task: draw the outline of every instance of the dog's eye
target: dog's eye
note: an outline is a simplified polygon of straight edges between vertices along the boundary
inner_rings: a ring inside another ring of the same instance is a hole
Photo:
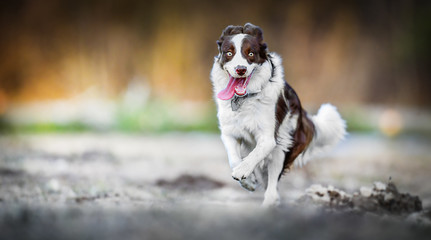
[[[226,55],[230,57],[233,55],[232,52],[227,52]]]
[[[255,56],[254,55],[253,51],[252,53],[251,51],[248,55],[251,57]]]

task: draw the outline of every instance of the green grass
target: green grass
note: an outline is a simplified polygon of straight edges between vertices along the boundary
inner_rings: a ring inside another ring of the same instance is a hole
[[[195,131],[214,132],[218,131],[216,115],[214,110],[210,110],[199,115],[192,121],[186,121],[175,115],[169,107],[160,103],[156,103],[148,106],[141,111],[131,111],[121,110],[117,116],[116,125],[113,129],[126,132],[164,132],[177,131],[186,132]]]
[[[60,124],[51,122],[36,122],[29,124],[20,124],[8,121],[0,116],[0,133],[7,133],[13,132],[18,133],[22,132],[27,133],[50,133],[57,132],[61,133],[95,131],[95,132],[108,131],[114,131],[132,133],[160,133],[176,131],[181,132],[191,132],[195,131],[204,132],[218,132],[218,124],[216,114],[216,107],[211,103],[205,106],[201,106],[201,110],[192,109],[187,112],[176,103],[163,101],[152,100],[146,103],[144,107],[136,109],[132,109],[119,103],[114,118],[114,124],[106,128],[98,128],[83,122],[68,122]],[[356,109],[352,109],[348,112],[343,112],[342,115],[347,124],[348,132],[355,132],[368,133],[378,131],[378,127],[367,118],[368,115]]]
[[[133,111],[123,108],[119,109],[117,116],[115,129],[120,131],[131,132],[166,132],[177,131],[186,132],[195,131],[214,132],[218,131],[218,128],[216,116],[216,112],[214,107],[208,107],[203,111],[198,113],[194,118],[186,120],[184,117],[185,113],[181,113],[181,110],[175,107],[175,104],[157,101],[153,101],[145,106],[146,107],[138,111]]]
[[[51,133],[88,132],[114,131],[132,133],[138,133],[142,132],[149,133],[160,133],[177,131],[180,132],[190,132],[194,131],[205,132],[218,132],[218,125],[216,115],[216,110],[213,105],[206,107],[201,112],[186,113],[182,112],[181,108],[172,103],[159,101],[150,101],[142,109],[130,109],[119,104],[114,119],[114,124],[107,128],[97,128],[86,123],[82,122],[68,122],[60,124],[51,122],[38,122],[27,124],[20,124],[8,121],[0,116],[0,133]],[[194,115],[190,118],[187,118],[188,115]]]
[[[72,122],[63,124],[59,124],[47,122],[38,122],[40,123],[24,124],[19,124],[21,125],[10,123],[0,125],[0,133],[55,133],[82,132],[87,131],[91,131],[92,129],[86,125],[82,123],[78,122]]]
[[[353,113],[349,114],[343,114],[343,118],[345,119],[347,126],[347,131],[350,132],[354,132],[367,133],[374,132],[378,131],[378,130],[377,126],[372,125],[363,115],[356,113]]]

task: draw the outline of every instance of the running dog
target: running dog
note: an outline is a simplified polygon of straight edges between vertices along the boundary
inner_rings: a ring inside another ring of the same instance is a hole
[[[280,201],[277,186],[280,177],[294,165],[301,166],[308,162],[312,157],[328,149],[344,138],[346,131],[345,122],[341,117],[334,106],[327,104],[322,105],[315,116],[308,115],[306,111],[302,108],[301,103],[295,91],[284,79],[282,60],[276,53],[268,52],[267,46],[263,41],[263,32],[258,26],[248,23],[243,26],[227,26],[217,42],[219,53],[215,58],[211,73],[211,79],[218,111],[218,117],[222,140],[226,149],[233,178],[240,182],[241,186],[250,191],[254,191],[258,185],[266,188],[263,205],[268,206],[278,205]]]

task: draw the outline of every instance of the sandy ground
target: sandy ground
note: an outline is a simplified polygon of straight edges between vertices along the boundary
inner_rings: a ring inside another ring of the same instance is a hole
[[[209,134],[126,135],[118,134],[75,134],[71,135],[24,135],[0,137],[0,239],[116,239],[120,238],[137,239],[232,239],[272,239],[290,236],[294,239],[361,239],[365,238],[386,239],[426,239],[431,233],[431,226],[425,222],[418,223],[407,216],[395,219],[375,214],[354,214],[298,205],[297,201],[311,184],[331,185],[352,194],[363,186],[371,187],[374,181],[388,182],[390,177],[400,191],[419,196],[426,213],[431,207],[431,139],[417,136],[402,136],[395,139],[389,139],[379,135],[351,135],[333,151],[303,168],[294,169],[280,181],[281,205],[278,209],[264,209],[260,207],[263,197],[263,190],[250,193],[241,188],[231,177],[224,148],[218,136]]]

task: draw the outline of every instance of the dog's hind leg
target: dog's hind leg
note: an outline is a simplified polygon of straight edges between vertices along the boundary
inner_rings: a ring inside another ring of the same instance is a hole
[[[280,174],[281,173],[283,169],[284,157],[284,153],[281,148],[277,147],[276,147],[272,153],[272,157],[273,158],[269,159],[267,167],[268,171],[268,179],[267,188],[264,195],[264,200],[262,204],[262,205],[266,207],[271,206],[275,206],[279,204],[280,200],[277,187]]]

